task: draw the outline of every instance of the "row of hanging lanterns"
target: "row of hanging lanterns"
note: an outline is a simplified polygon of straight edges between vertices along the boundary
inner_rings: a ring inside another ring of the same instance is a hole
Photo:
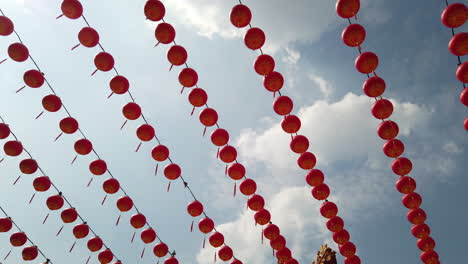
[[[421,207],[422,199],[420,195],[415,192],[416,186],[416,181],[409,176],[413,166],[411,160],[402,156],[405,150],[404,143],[400,140],[396,138],[399,133],[399,128],[396,122],[389,120],[393,112],[393,106],[391,102],[381,97],[384,92],[386,87],[385,81],[375,73],[379,63],[377,55],[372,52],[362,52],[361,44],[364,42],[366,34],[363,26],[358,24],[352,24],[350,18],[356,17],[360,7],[360,0],[337,0],[336,5],[336,13],[342,18],[347,19],[350,25],[345,28],[342,33],[343,42],[348,46],[353,47],[357,47],[360,54],[355,61],[355,66],[358,72],[366,74],[368,78],[363,85],[363,90],[366,95],[376,100],[371,110],[372,115],[377,119],[383,120],[377,128],[377,135],[385,141],[382,149],[385,155],[394,159],[391,165],[392,170],[399,178],[396,183],[397,190],[404,195],[402,199],[402,204],[408,209],[407,216],[408,221],[413,225],[411,232],[418,239],[417,245],[421,252],[420,258],[423,263],[428,264],[436,264],[440,263],[438,253],[434,250],[435,246],[435,240],[430,237],[430,227],[425,223],[427,216],[425,212]],[[468,67],[465,69],[461,67],[462,75],[468,75]],[[373,74],[372,78],[369,74]]]

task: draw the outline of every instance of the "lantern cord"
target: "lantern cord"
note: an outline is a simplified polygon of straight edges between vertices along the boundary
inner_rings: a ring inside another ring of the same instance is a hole
[[[46,261],[46,263],[52,263],[50,264],[54,263],[41,251],[39,247],[37,247],[35,243],[28,237],[30,236],[26,236],[28,241],[34,246],[36,246],[36,247],[38,251],[41,255]],[[6,217],[9,217],[12,222],[14,226],[18,229],[19,232],[21,232],[25,233],[17,224],[12,218],[10,218],[6,211],[5,211],[1,205],[0,204],[0,209]],[[3,122],[3,118],[0,117],[2,120]],[[3,12],[2,13],[3,15]]]

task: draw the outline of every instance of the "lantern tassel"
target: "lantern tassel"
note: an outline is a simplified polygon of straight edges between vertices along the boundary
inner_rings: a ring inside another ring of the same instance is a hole
[[[273,98],[277,97],[276,96],[276,92],[277,91],[273,92]]]
[[[105,205],[104,204],[107,198],[107,196],[106,194],[101,203],[101,205]]]
[[[218,159],[219,158],[219,154],[220,148],[218,148],[217,151],[216,158]]]
[[[215,250],[214,255],[214,262],[216,263],[217,258],[217,254],[215,253],[217,253]]]
[[[157,176],[158,169],[158,165],[160,164],[157,164],[155,168],[155,176]]]
[[[234,188],[233,195],[235,198],[237,190],[237,185],[236,187],[237,183],[235,181]]]
[[[43,224],[45,224],[50,214],[48,213],[44,219],[42,223]]]
[[[109,99],[114,93],[115,92],[111,92],[109,96],[106,98]]]
[[[131,239],[131,243],[133,243],[136,233],[135,230]]]
[[[42,112],[38,114],[35,118],[36,120],[43,115],[44,111],[42,111]]]
[[[55,143],[63,134],[64,133],[60,133],[54,140]]]
[[[196,107],[193,107],[191,112],[191,116],[193,116],[193,115],[195,108]]]
[[[89,256],[86,262],[86,264],[88,264],[90,260],[91,256]]]
[[[76,45],[71,48],[72,51],[81,45],[79,44]]]
[[[171,191],[170,190],[171,182],[168,183],[167,192]]]
[[[118,217],[115,225],[118,226],[121,218],[121,215],[118,216],[120,217]]]
[[[261,238],[261,242],[263,245],[264,239],[263,232],[263,228],[262,227]]]
[[[182,87],[181,92],[180,90],[180,94],[182,94],[185,88],[186,87]],[[1,64],[1,63],[0,62],[0,64]]]
[[[95,69],[91,75],[92,76],[94,76],[98,70],[99,69]]]
[[[272,249],[272,255],[275,256],[274,251],[274,249]]]
[[[193,228],[194,222],[193,219],[190,227],[190,232],[193,232]]]
[[[203,241],[203,246],[201,247],[205,248],[206,238],[206,236]]]
[[[169,69],[169,71],[171,71],[174,65],[172,63]]]
[[[22,175],[19,175],[17,179],[14,181],[13,185],[14,185],[18,182]]]
[[[4,161],[5,158],[2,158],[0,161],[0,163]]]
[[[143,258],[144,257],[145,249],[144,247],[141,254],[141,258]]]
[[[7,60],[6,58],[4,59],[0,62],[0,64],[1,64]]]
[[[30,199],[28,204],[32,204],[31,203],[33,200],[36,194],[35,192]]]
[[[375,77],[378,77],[377,73],[374,71],[373,74]]]
[[[22,87],[15,92],[18,93],[24,89],[25,88],[27,87],[25,86]]]
[[[160,43],[161,42],[157,42],[154,46],[155,47],[159,45]]]
[[[357,15],[357,14],[354,16],[355,20],[358,20]]]
[[[55,18],[58,19],[62,17],[63,16],[65,15],[63,14],[60,15]]]
[[[226,165],[225,170],[225,175],[227,175],[228,167],[228,165]]]
[[[12,250],[10,250],[4,258],[3,260],[5,261],[9,256],[11,254]]]
[[[136,152],[138,152],[142,144],[142,142],[140,142],[137,147],[135,151]]]
[[[76,240],[72,245],[69,251],[70,254],[73,250],[76,244]]]
[[[72,161],[71,164],[75,164],[74,163],[76,160],[78,156],[76,155]]]
[[[90,186],[94,178],[92,177],[89,181],[87,185],[87,187],[91,187]]]
[[[120,129],[121,130],[122,130],[124,126],[125,126],[128,121],[127,119],[126,122],[125,120]]]
[[[203,133],[203,137],[204,137],[206,133],[207,127],[205,127]]]
[[[58,231],[56,234],[56,237],[59,236],[59,235],[62,231],[64,227],[64,225],[62,225],[62,226]]]

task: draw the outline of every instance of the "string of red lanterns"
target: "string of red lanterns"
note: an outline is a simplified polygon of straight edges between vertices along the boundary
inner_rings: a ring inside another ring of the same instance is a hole
[[[87,155],[93,152],[98,159],[90,163],[89,170],[95,176],[103,175],[106,171],[111,177],[103,182],[103,189],[106,194],[102,204],[107,200],[107,195],[116,193],[120,190],[125,195],[118,199],[116,205],[121,213],[129,212],[133,208],[137,213],[131,217],[130,223],[135,230],[140,229],[145,226],[148,227],[141,232],[141,239],[145,245],[150,244],[157,240],[160,242],[153,247],[153,252],[156,257],[161,258],[170,255],[165,261],[165,264],[177,264],[178,262],[175,256],[175,251],[170,252],[168,247],[156,233],[155,229],[146,221],[146,218],[136,206],[125,190],[114,176],[105,162],[94,148],[92,142],[88,139],[79,126],[78,121],[72,117],[70,113],[48,81],[44,76],[37,63],[28,52],[28,56],[34,64],[37,69],[27,71],[25,75],[25,82],[29,87],[36,88],[40,87],[45,83],[53,93],[51,97],[57,99],[52,103],[48,103],[43,98],[43,106],[47,111],[51,105],[58,105],[65,110],[67,117],[61,120],[59,126],[62,132],[56,139],[56,140],[63,134],[72,134],[79,132],[83,138],[75,142],[74,149],[78,155]],[[0,20],[1,35],[9,35],[14,31],[23,47],[24,45],[18,34],[14,29],[13,23],[2,13],[3,17]],[[4,148],[7,155],[16,156],[20,154],[24,149],[19,141],[12,141],[6,143]],[[48,198],[48,204],[49,208],[60,209],[64,201],[63,196],[59,194]],[[65,0],[62,10],[70,10],[70,4],[75,7],[77,0]],[[44,177],[38,180],[41,187],[50,185],[48,180]],[[105,250],[102,254],[111,260],[113,258],[111,250]],[[32,79],[28,76],[26,76],[28,72],[34,72]],[[102,69],[101,65],[98,61],[95,66]],[[121,216],[118,217],[116,225],[118,225]],[[145,247],[142,252],[141,257],[144,257]],[[42,85],[29,85],[32,83]],[[73,159],[72,163],[76,160],[77,156]],[[135,232],[132,238],[132,242],[135,235]],[[1,128],[5,129],[6,125]]]
[[[3,144],[3,148],[6,155],[13,157],[19,156],[24,152],[30,158],[22,160],[19,164],[20,173],[31,175],[39,171],[45,176],[36,177],[33,181],[33,187],[35,191],[29,202],[30,205],[37,193],[43,193],[49,191],[51,188],[55,190],[57,194],[49,196],[46,200],[46,205],[50,211],[56,211],[61,210],[60,216],[64,225],[57,231],[56,237],[61,233],[65,225],[73,223],[79,219],[82,223],[74,226],[72,230],[73,235],[77,240],[86,238],[91,234],[95,236],[87,241],[87,249],[92,253],[100,251],[97,256],[100,263],[105,264],[110,263],[115,257],[118,261],[113,264],[121,264],[121,262],[91,227],[87,223],[65,196],[61,190],[57,187],[47,175],[30,153],[22,144],[14,133],[0,115],[0,140],[6,139],[12,135],[13,139]],[[50,215],[48,213],[42,223],[44,224]],[[75,246],[76,242],[74,242],[69,251],[71,252]],[[14,184],[18,183],[19,177],[15,180]],[[2,230],[1,223],[2,220],[0,218],[0,231]],[[86,263],[88,263],[91,257],[89,256]],[[65,204],[69,208],[63,209]]]
[[[36,260],[39,255],[43,257],[45,261],[41,264],[54,264],[38,247],[22,229],[18,226],[4,209],[1,205],[0,210],[4,215],[4,217],[0,218],[0,233],[9,233],[13,228],[13,226],[18,230],[10,235],[10,243],[14,248],[18,248],[23,247],[21,254],[23,260],[28,261]],[[12,251],[11,249],[8,254],[4,258],[5,261],[11,253]],[[26,246],[27,242],[31,244],[30,246]]]
[[[456,76],[459,81],[462,82],[463,89],[460,95],[460,101],[464,106],[468,106],[468,90],[465,83],[468,83],[468,62],[462,62],[460,57],[468,54],[468,32],[461,32],[456,34],[454,29],[460,27],[465,24],[468,19],[468,8],[465,4],[461,3],[454,3],[449,5],[448,1],[445,0],[446,7],[441,14],[441,21],[443,25],[451,29],[452,37],[448,44],[448,48],[451,53],[457,57],[458,64],[457,65]],[[464,121],[464,127],[467,132],[468,130],[468,115]]]
[[[179,74],[178,78],[182,88],[181,93],[187,88],[193,88],[190,92],[188,96],[189,103],[193,106],[192,113],[193,115],[195,108],[204,107],[199,115],[199,119],[204,127],[203,135],[205,135],[207,128],[216,126],[216,128],[211,134],[211,141],[218,149],[217,157],[226,164],[225,173],[229,175],[235,182],[234,189],[234,195],[236,194],[237,186],[237,181],[242,180],[239,186],[240,192],[249,198],[247,202],[247,207],[256,213],[254,217],[256,224],[266,226],[262,232],[264,237],[270,240],[270,244],[275,252],[279,262],[284,263],[293,264],[297,262],[292,256],[291,250],[286,247],[286,239],[280,234],[280,230],[276,225],[271,222],[271,214],[265,207],[265,199],[261,196],[257,194],[257,185],[255,181],[246,177],[246,170],[244,166],[237,161],[237,149],[229,144],[229,132],[218,125],[218,114],[216,110],[207,105],[208,95],[204,89],[198,87],[198,75],[196,71],[188,66],[187,62],[188,54],[184,47],[175,42],[176,31],[173,26],[164,20],[165,12],[165,6],[160,0],[148,0],[144,7],[144,13],[146,18],[154,22],[160,22],[155,29],[156,46],[160,44],[168,44],[173,43],[174,45],[170,47],[167,53],[167,59],[171,63],[170,70],[175,66],[185,66]]]
[[[430,237],[430,228],[425,222],[427,217],[426,212],[420,208],[422,201],[422,197],[415,191],[416,187],[416,181],[409,176],[413,166],[410,159],[401,156],[404,152],[405,148],[403,142],[397,138],[399,131],[397,123],[389,119],[393,111],[393,106],[390,101],[382,98],[384,92],[386,87],[385,81],[377,75],[375,71],[380,61],[374,52],[362,52],[361,46],[365,39],[366,35],[364,27],[358,24],[353,24],[350,19],[353,17],[357,20],[357,14],[360,8],[360,0],[337,0],[336,5],[336,12],[340,17],[348,20],[349,24],[342,32],[342,37],[343,41],[347,46],[356,47],[360,55],[355,59],[355,67],[361,73],[366,74],[368,78],[363,85],[363,92],[368,96],[374,98],[376,102],[374,104],[371,111],[374,117],[383,121],[378,125],[377,133],[380,138],[386,141],[383,146],[383,151],[386,156],[394,159],[391,165],[392,172],[400,177],[396,183],[397,190],[404,195],[402,199],[402,204],[409,209],[407,216],[408,221],[413,224],[411,232],[418,240],[417,245],[422,252],[420,256],[421,261],[426,264],[440,264],[439,257],[435,249],[435,243],[434,239]],[[468,76],[468,66],[463,71],[462,76]],[[374,76],[370,76],[371,72]]]

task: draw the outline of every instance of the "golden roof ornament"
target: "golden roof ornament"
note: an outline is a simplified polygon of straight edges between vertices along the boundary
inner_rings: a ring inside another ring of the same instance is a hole
[[[313,264],[337,264],[336,256],[336,252],[330,248],[329,248],[327,244],[323,245],[322,244],[320,251],[317,252],[317,256],[316,260],[311,263]]]

